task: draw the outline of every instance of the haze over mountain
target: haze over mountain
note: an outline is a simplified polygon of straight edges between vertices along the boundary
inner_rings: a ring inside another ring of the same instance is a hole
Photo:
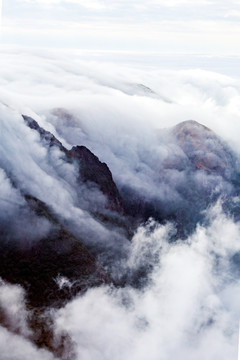
[[[20,64],[15,66],[15,54],[2,53],[8,60],[8,68],[0,68],[2,85],[0,97],[0,248],[0,348],[3,359],[89,359],[144,360],[169,359],[178,354],[179,359],[223,359],[236,357],[238,318],[240,233],[239,218],[240,202],[239,149],[236,123],[240,85],[230,78],[209,72],[196,71],[168,73],[168,78],[160,72],[123,69],[115,76],[114,65],[89,64],[76,59],[76,64],[64,57],[57,58],[53,56],[42,58],[33,53],[17,54]],[[23,76],[24,68],[30,65],[27,76]]]

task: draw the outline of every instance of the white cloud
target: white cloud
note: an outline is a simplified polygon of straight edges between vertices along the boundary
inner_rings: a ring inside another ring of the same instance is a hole
[[[207,228],[199,228],[193,236],[184,243],[180,242],[170,245],[166,241],[166,230],[159,228],[152,232],[142,232],[133,239],[133,243],[136,259],[146,261],[142,253],[144,242],[148,243],[150,251],[156,254],[156,248],[158,248],[158,257],[152,277],[152,281],[145,291],[140,291],[129,288],[114,290],[103,288],[89,290],[85,296],[77,298],[56,314],[57,327],[62,330],[66,329],[75,341],[79,358],[86,360],[94,358],[101,360],[112,359],[123,360],[167,359],[177,357],[181,360],[186,360],[207,358],[209,360],[235,358],[237,354],[239,303],[235,301],[239,295],[239,281],[228,275],[231,256],[236,250],[240,251],[239,238],[240,227],[224,216],[216,209],[211,225]],[[140,243],[136,247],[135,242]]]
[[[23,359],[30,360],[34,359],[39,360],[54,360],[52,354],[45,350],[38,350],[35,345],[34,346],[30,340],[33,331],[28,326],[28,320],[31,315],[28,311],[26,307],[25,295],[24,291],[20,286],[7,284],[0,279],[0,287],[1,291],[0,296],[0,309],[1,313],[0,326],[0,350],[2,359],[21,360]]]
[[[34,360],[56,360],[56,358],[49,352],[45,350],[38,350],[35,345],[34,345],[29,341],[25,339],[18,335],[13,334],[4,328],[0,326],[0,347],[1,355],[2,359],[21,360],[23,359],[28,360],[36,359]]]
[[[220,204],[208,214],[210,225],[198,228],[194,234],[184,242],[169,245],[168,240],[174,229],[174,225],[161,226],[157,224],[139,228],[131,242],[124,242],[121,236],[105,229],[88,215],[76,206],[76,190],[73,184],[76,173],[72,166],[63,162],[58,152],[48,151],[42,144],[37,134],[26,127],[21,117],[22,113],[35,117],[39,124],[61,138],[68,147],[78,144],[88,146],[100,159],[108,164],[118,184],[129,184],[150,198],[157,195],[168,204],[170,199],[174,206],[179,200],[175,185],[186,180],[183,174],[168,173],[167,184],[159,186],[159,173],[163,160],[169,155],[179,155],[179,149],[159,141],[158,129],[171,126],[181,121],[192,118],[212,128],[239,149],[239,130],[240,82],[234,78],[200,69],[176,70],[159,69],[159,65],[152,67],[144,67],[107,61],[96,61],[100,54],[44,51],[17,48],[0,52],[0,119],[1,123],[0,144],[1,165],[11,171],[19,185],[44,201],[65,219],[76,223],[76,232],[89,236],[89,230],[95,232],[94,241],[113,244],[122,249],[123,243],[129,254],[126,262],[114,267],[132,273],[139,265],[151,263],[154,267],[149,286],[141,291],[128,287],[118,290],[107,287],[89,290],[83,297],[79,297],[55,314],[57,330],[66,330],[76,343],[79,359],[116,360],[153,360],[174,358],[177,353],[180,360],[220,359],[234,358],[237,339],[239,304],[239,268],[232,268],[231,258],[240,248],[239,240],[240,232],[239,224],[221,213]],[[13,359],[52,359],[48,352],[38,350],[22,337],[0,328],[0,351],[7,358],[9,350],[5,343],[13,345]],[[25,330],[24,306],[19,308],[13,300],[24,302],[20,288],[1,293],[0,301],[5,307],[9,298],[8,314],[22,323]],[[0,192],[6,194],[9,200],[22,201],[20,194],[12,188],[5,172],[0,171],[1,181]],[[67,109],[73,116],[71,123],[55,116],[51,110],[60,107]],[[143,85],[152,89],[155,94],[146,89]]]

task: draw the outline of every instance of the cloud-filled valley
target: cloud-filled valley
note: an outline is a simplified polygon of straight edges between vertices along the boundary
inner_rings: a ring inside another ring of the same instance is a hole
[[[0,67],[0,233],[1,239],[0,292],[0,348],[4,360],[9,358],[9,348],[15,348],[10,360],[31,359],[96,359],[167,360],[176,356],[180,359],[228,359],[237,357],[238,325],[240,307],[238,303],[240,274],[239,267],[240,244],[239,240],[240,182],[239,111],[240,81],[225,75],[198,69],[161,71],[153,67],[145,68],[122,64],[83,59],[75,54],[32,51],[17,49],[9,51],[5,49],[1,52]]]

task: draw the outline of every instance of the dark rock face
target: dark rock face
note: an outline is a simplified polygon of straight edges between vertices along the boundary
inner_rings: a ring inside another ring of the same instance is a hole
[[[77,161],[79,165],[79,180],[83,182],[89,182],[97,184],[102,193],[107,196],[108,202],[108,206],[110,210],[123,214],[124,212],[122,200],[116,185],[113,180],[111,172],[106,164],[101,162],[91,151],[84,146],[74,146],[68,153],[71,158]]]
[[[87,288],[105,283],[110,281],[106,273],[97,262],[95,257],[88,251],[86,247],[60,224],[55,216],[47,206],[41,201],[30,195],[26,195],[25,198],[29,207],[37,216],[45,218],[53,225],[47,237],[41,239],[35,242],[30,243],[27,247],[15,241],[1,242],[0,247],[0,276],[5,280],[11,283],[21,284],[27,291],[27,299],[31,307],[61,306],[68,300],[80,292],[84,292]],[[65,278],[69,280],[66,282],[62,281]]]
[[[83,244],[80,239],[75,237],[60,223],[58,218],[46,204],[33,196],[25,194],[25,205],[20,205],[19,211],[24,214],[21,220],[21,227],[28,227],[30,221],[40,222],[42,218],[51,225],[47,234],[39,239],[38,228],[36,228],[36,234],[29,239],[22,236],[20,227],[20,233],[15,233],[13,237],[11,221],[7,228],[2,228],[4,224],[0,223],[0,291],[2,286],[12,284],[21,285],[25,291],[26,297],[26,308],[27,312],[26,323],[31,331],[23,332],[21,326],[13,322],[11,315],[0,303],[0,325],[11,332],[22,336],[33,343],[38,347],[49,350],[58,358],[69,360],[76,359],[74,343],[66,331],[56,334],[51,312],[48,308],[60,308],[78,294],[82,294],[89,288],[109,283],[110,279],[106,272],[98,262],[96,258]]]
[[[43,140],[49,147],[56,146],[64,153],[67,153],[67,150],[57,138],[51,133],[47,131],[41,127],[39,125],[35,120],[28,116],[24,115],[22,115],[28,127],[32,129],[37,131],[40,135],[41,140]]]

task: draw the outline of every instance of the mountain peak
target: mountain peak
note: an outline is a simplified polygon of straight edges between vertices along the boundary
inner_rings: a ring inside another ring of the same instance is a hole
[[[185,135],[198,136],[202,135],[206,136],[206,132],[215,136],[214,132],[210,129],[204,125],[194,120],[186,120],[176,125],[173,130],[175,135],[178,136],[185,134]]]
[[[234,168],[234,160],[231,152],[227,145],[223,142],[221,138],[210,129],[194,120],[189,120],[180,123],[172,128],[172,133],[176,139],[177,143],[184,152],[194,167],[194,168],[207,171],[207,172],[220,174],[229,177],[229,168]]]

